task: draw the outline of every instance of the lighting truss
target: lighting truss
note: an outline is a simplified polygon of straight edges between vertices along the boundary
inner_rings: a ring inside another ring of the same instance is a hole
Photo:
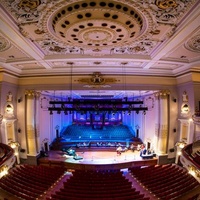
[[[138,100],[138,101],[129,100],[115,99],[70,99],[67,101],[51,101],[49,102],[50,106],[48,109],[50,112],[51,114],[53,111],[57,111],[57,113],[71,111],[81,111],[85,112],[90,111],[127,111],[131,112],[132,111],[136,111],[137,113],[140,111],[147,111],[148,109],[147,107],[143,106],[143,101]]]

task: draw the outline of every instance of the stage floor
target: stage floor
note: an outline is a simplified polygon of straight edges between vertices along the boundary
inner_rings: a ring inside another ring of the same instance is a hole
[[[52,165],[61,164],[61,163],[68,168],[69,166],[73,168],[82,165],[81,168],[83,168],[83,166],[88,166],[92,167],[96,166],[100,166],[104,167],[108,166],[112,168],[115,166],[118,166],[118,168],[125,168],[137,165],[152,165],[157,164],[157,158],[155,157],[152,159],[144,159],[140,157],[140,152],[136,151],[129,150],[125,152],[122,152],[119,156],[116,151],[111,151],[101,150],[95,151],[90,150],[90,151],[83,149],[83,151],[77,150],[79,151],[76,151],[77,156],[83,158],[79,160],[75,160],[73,156],[66,155],[64,152],[60,151],[49,151],[48,156],[49,157],[43,157],[39,159],[39,164],[47,164]]]

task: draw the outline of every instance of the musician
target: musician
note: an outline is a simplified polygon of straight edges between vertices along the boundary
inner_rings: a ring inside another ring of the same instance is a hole
[[[121,145],[120,147],[119,145],[116,150],[117,151],[117,155],[121,155],[122,149]]]

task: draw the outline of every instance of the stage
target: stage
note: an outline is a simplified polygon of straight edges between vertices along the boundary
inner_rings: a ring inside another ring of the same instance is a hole
[[[140,153],[139,151],[135,151],[129,150],[125,152],[122,152],[121,155],[117,154],[116,150],[111,150],[103,148],[94,148],[96,149],[88,148],[82,148],[76,150],[76,157],[67,155],[64,152],[60,151],[49,151],[48,153],[48,157],[42,157],[38,159],[38,164],[40,165],[57,166],[62,166],[66,168],[67,170],[72,169],[89,169],[87,170],[94,169],[121,169],[128,168],[134,166],[142,166],[153,165],[157,164],[157,162],[158,158],[154,157],[151,159],[145,159],[140,157]]]

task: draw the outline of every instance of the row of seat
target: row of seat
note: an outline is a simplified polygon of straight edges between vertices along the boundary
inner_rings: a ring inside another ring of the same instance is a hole
[[[198,186],[199,186],[199,184],[194,177],[187,173],[186,170],[182,169],[175,165],[170,165],[172,164],[168,165],[164,165],[147,167],[133,167],[129,169],[131,174],[147,189],[153,193],[156,196],[161,199],[165,199],[168,200],[176,198],[179,196],[181,196],[185,193]]]
[[[67,181],[63,182],[63,187],[50,196],[52,200],[57,199],[55,200],[70,199],[83,199],[81,200],[88,199],[108,199],[106,200],[115,199],[122,199],[124,200],[129,199],[146,200],[150,199],[136,190],[136,188],[132,187],[132,183],[124,177],[122,172],[118,170],[114,171],[96,171],[76,170],[71,177]]]
[[[62,133],[62,134],[64,137],[68,137],[72,139],[78,139],[80,136],[82,140],[83,139],[89,139],[93,138],[94,139],[99,139],[101,136],[102,140],[104,138],[121,139],[121,140],[134,137],[133,136],[133,135],[127,126],[121,125],[120,125],[116,127],[110,126],[105,126],[106,130],[92,130],[91,127],[84,126],[70,125],[72,126],[68,126]]]
[[[30,200],[34,199],[39,198],[44,195],[49,188],[64,175],[64,168],[53,168],[45,166],[35,166],[26,165],[22,166],[18,166],[10,170],[8,175],[7,175],[2,178],[1,179],[0,183],[0,187],[4,190],[18,197],[26,200]]]

